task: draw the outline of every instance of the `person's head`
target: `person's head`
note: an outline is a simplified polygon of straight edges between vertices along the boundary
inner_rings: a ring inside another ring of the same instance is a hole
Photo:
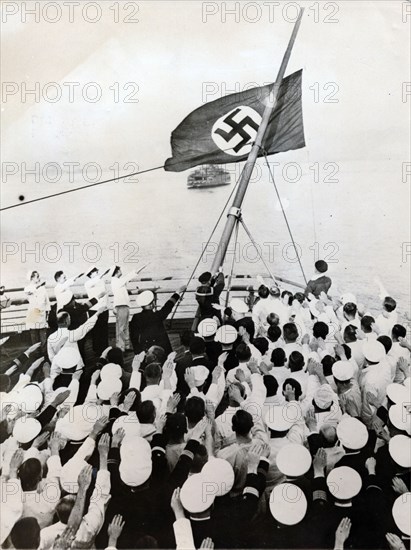
[[[342,345],[346,359],[348,360],[351,359],[352,355],[352,351],[348,344],[344,343]],[[335,356],[337,360],[342,360],[343,358],[339,356],[337,352]]]
[[[280,322],[280,320],[279,316],[275,313],[274,314],[273,312],[268,314],[266,320],[269,327],[270,328],[273,326],[278,327]]]
[[[38,485],[42,478],[42,467],[41,463],[38,459],[34,458],[29,458],[23,462],[20,466],[18,470],[18,476],[21,482],[22,490],[25,491],[31,491],[36,489]]]
[[[392,347],[392,340],[388,336],[384,335],[377,337],[377,341],[381,343],[384,346],[386,354],[388,354]]]
[[[147,365],[144,371],[144,375],[146,380],[147,385],[158,385],[160,382],[162,374],[162,371],[161,364],[157,362],[154,362]]]
[[[272,325],[268,327],[267,335],[268,339],[273,343],[277,342],[281,337],[282,336],[282,332],[280,327],[276,325]]]
[[[71,512],[74,506],[76,499],[75,495],[67,495],[59,500],[56,508],[56,512],[60,522],[64,524],[67,524]]]
[[[319,432],[321,440],[321,446],[324,448],[330,448],[334,447],[338,439],[336,429],[334,426],[327,424],[323,424],[320,428]]]
[[[302,371],[303,368],[305,363],[304,358],[304,357],[301,352],[295,351],[294,351],[290,354],[289,359],[288,365],[289,367],[291,372],[295,372]]]
[[[298,330],[297,326],[293,323],[285,323],[283,327],[283,333],[284,339],[286,343],[292,343],[296,342],[297,339],[299,334],[298,335]]]
[[[328,264],[323,260],[319,260],[314,263],[316,273],[326,273],[328,269]]]
[[[122,277],[122,272],[121,267],[117,265],[117,267],[116,265],[112,274],[112,277],[116,277],[118,278]]]
[[[264,285],[260,285],[260,286],[258,289],[258,296],[262,299],[266,299],[269,295],[269,291],[268,287]]]
[[[253,320],[249,317],[242,317],[244,318],[238,320],[236,324],[239,335],[242,336],[246,333],[247,333],[251,341],[253,340],[255,331],[255,326]]]
[[[321,321],[318,321],[314,323],[313,328],[313,336],[316,338],[321,338],[325,341],[329,333],[329,326],[325,323]]]
[[[323,367],[324,376],[327,377],[332,375],[332,367],[336,360],[335,358],[330,355],[325,355],[322,360],[321,362]]]
[[[343,335],[343,338],[346,343],[351,343],[357,341],[357,327],[355,327],[355,326],[350,324],[345,327]]]
[[[266,388],[267,392],[266,396],[269,397],[275,396],[277,393],[279,385],[275,377],[271,375],[264,375],[263,380],[263,382]]]
[[[189,397],[186,402],[184,411],[188,421],[192,424],[196,424],[204,417],[205,413],[205,404],[204,400],[197,396]]]
[[[26,517],[18,520],[14,525],[10,534],[11,542],[16,550],[33,550],[38,548],[40,544],[40,527],[36,518],[32,517]]]
[[[154,403],[150,400],[146,400],[141,403],[137,410],[137,415],[138,419],[141,424],[153,424],[155,420],[156,416],[156,409]]]
[[[185,415],[182,413],[177,413],[168,415],[164,429],[164,434],[170,441],[177,442],[184,440],[184,435],[187,431],[187,423]]]
[[[396,309],[396,302],[393,298],[388,296],[389,297],[385,297],[383,301],[383,306],[384,310],[390,313]]]
[[[295,293],[293,299],[293,303],[296,302],[303,304],[305,300],[305,296],[304,293],[300,292],[296,292],[298,293]]]
[[[298,401],[302,394],[302,389],[300,383],[296,380],[292,378],[287,378],[283,383],[282,387],[282,391],[283,395],[285,395],[285,391],[287,387],[288,386],[292,386],[291,387],[294,392],[296,401]]]
[[[189,349],[190,343],[193,336],[193,335],[192,331],[188,330],[185,331],[180,334],[180,340],[182,347],[183,345],[185,349]]]
[[[63,271],[57,271],[54,276],[55,281],[58,283],[64,283],[67,279]]]
[[[33,282],[39,282],[40,280],[39,272],[37,271],[32,271],[30,280]]]
[[[263,337],[258,337],[253,340],[253,344],[258,350],[261,354],[263,356],[267,353],[269,345],[267,339]]]
[[[194,454],[193,460],[191,465],[190,472],[191,474],[200,473],[205,465],[208,461],[208,453],[207,449],[204,445],[200,444],[197,448]]]
[[[190,351],[194,357],[195,356],[204,355],[206,347],[204,339],[198,336],[195,336],[191,339],[189,347]]]
[[[269,290],[270,295],[274,298],[280,298],[281,294],[280,288],[276,285],[274,285],[270,287]]]
[[[254,425],[252,415],[248,412],[241,409],[234,414],[232,421],[232,428],[236,435],[245,437],[249,435],[251,430]]]
[[[93,268],[92,270],[87,273],[87,276],[91,279],[97,278],[99,273],[97,268]]]
[[[167,355],[163,347],[156,345],[152,345],[147,351],[147,353],[155,357],[156,357],[156,362],[161,363],[159,364],[163,365],[167,357]]]
[[[123,369],[124,365],[124,355],[122,350],[118,347],[113,347],[108,351],[107,355],[107,359],[108,363],[112,363],[120,365]]]
[[[244,363],[248,362],[251,358],[251,351],[248,345],[242,342],[236,347],[235,352],[236,356],[240,363]]]
[[[293,298],[293,294],[290,291],[284,290],[281,294],[282,301],[284,305],[291,306]]]
[[[400,337],[401,338],[406,338],[406,329],[403,325],[397,324],[395,324],[392,329],[391,337],[393,342],[398,342]]]
[[[343,307],[343,314],[346,320],[354,320],[357,313],[357,305],[352,302],[347,302]]]
[[[6,374],[0,374],[0,392],[4,392],[6,393],[9,391],[11,382],[10,379],[10,377]]]
[[[69,313],[65,312],[66,311],[62,311],[57,314],[57,323],[59,328],[67,328],[70,326],[71,320]]]
[[[271,356],[271,362],[273,363],[274,367],[282,367],[285,365],[286,361],[286,354],[283,348],[277,348],[272,351]]]
[[[205,285],[210,284],[212,277],[212,276],[211,272],[205,272],[200,275],[198,280],[201,285]]]

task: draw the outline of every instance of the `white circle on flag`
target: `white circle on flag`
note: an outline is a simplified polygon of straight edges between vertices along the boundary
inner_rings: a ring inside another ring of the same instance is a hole
[[[249,153],[255,140],[258,129],[262,121],[261,115],[255,110],[247,106],[238,106],[218,119],[214,124],[212,130],[212,138],[217,147],[229,155],[236,156],[242,156]]]

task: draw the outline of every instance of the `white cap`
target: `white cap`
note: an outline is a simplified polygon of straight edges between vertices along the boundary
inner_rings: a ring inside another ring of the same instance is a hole
[[[405,435],[399,434],[391,438],[389,442],[389,452],[393,460],[400,466],[404,468],[411,468],[411,438]]]
[[[233,344],[236,340],[238,336],[238,333],[235,327],[231,325],[222,325],[217,331],[215,337],[215,341],[226,345]]]
[[[58,299],[58,307],[61,308],[65,307],[73,298],[73,292],[69,290],[65,290],[65,291],[61,293]]]
[[[349,500],[356,496],[360,491],[362,486],[362,482],[360,474],[352,468],[344,466],[334,468],[329,474],[326,481],[330,492],[337,500]]]
[[[396,525],[401,532],[408,536],[411,536],[411,492],[407,492],[397,497],[394,503],[392,510],[392,514]]]
[[[335,399],[336,395],[329,384],[324,384],[318,388],[315,393],[313,399],[316,405],[321,409],[327,409],[331,406]]]
[[[85,276],[89,276],[92,272],[97,270],[98,272],[98,268],[94,265],[90,267],[85,271]]]
[[[81,441],[87,437],[91,432],[96,421],[103,416],[102,407],[94,403],[87,403],[80,405],[74,406],[65,416],[57,420],[55,430],[59,434],[66,439],[70,441]]]
[[[141,437],[134,437],[127,440],[124,440],[120,448],[120,452],[121,460],[119,469],[120,477],[125,484],[133,487],[142,485],[144,483],[149,479],[152,471],[152,467],[151,448],[149,443]]]
[[[75,457],[70,460],[64,464],[61,470],[60,482],[63,489],[67,492],[72,494],[76,494],[79,488],[78,481],[79,475],[83,468],[89,464],[86,461],[80,458],[75,458]]]
[[[140,437],[141,433],[140,424],[138,419],[136,415],[130,414],[126,414],[128,415],[123,415],[117,418],[113,424],[111,429],[113,436],[116,432],[116,431],[122,428],[125,432],[125,436],[124,441],[129,438]]]
[[[213,483],[215,486],[215,496],[217,497],[226,495],[230,492],[234,484],[235,477],[233,468],[227,460],[220,458],[210,458],[203,468],[201,474],[209,483]]]
[[[204,338],[205,338],[213,336],[216,334],[218,328],[218,324],[216,320],[212,318],[206,318],[201,321],[198,326],[197,329],[198,335]]]
[[[352,303],[357,304],[357,299],[355,295],[350,293],[345,293],[341,295],[340,299],[343,305],[344,305],[347,303]]]
[[[407,411],[407,410],[403,405],[398,403],[399,404],[392,405],[389,409],[389,419],[392,425],[396,428],[400,430],[405,431],[411,436],[411,413]]]
[[[43,393],[39,385],[35,383],[28,383],[18,394],[18,402],[23,411],[27,413],[33,413],[39,409],[43,402]]]
[[[211,482],[207,481],[202,474],[194,474],[186,480],[181,489],[180,496],[181,502],[185,510],[190,513],[200,513],[209,509],[214,502],[216,494],[215,491],[215,485]]]
[[[284,525],[296,525],[304,519],[307,511],[307,500],[302,490],[297,486],[291,483],[283,483],[276,486],[271,493],[269,503],[271,513],[275,520]]]
[[[287,444],[281,448],[276,457],[276,463],[280,472],[289,477],[298,477],[307,473],[311,466],[312,460],[310,452],[303,445],[297,444]]]
[[[238,298],[234,298],[230,301],[229,306],[233,311],[237,313],[242,314],[248,313],[249,310],[247,304],[242,300]]]
[[[354,369],[353,364],[349,361],[344,361],[340,360],[335,362],[332,367],[332,374],[337,380],[342,382],[350,380],[354,375]]]
[[[208,377],[210,373],[210,371],[205,366],[201,365],[199,365],[191,367],[191,371],[193,372],[196,386],[200,386],[205,382]]]
[[[117,364],[113,363],[107,363],[107,364],[103,366],[101,370],[100,375],[101,380],[102,380],[109,379],[107,380],[120,379],[121,377],[123,372],[121,366]]]
[[[24,444],[31,441],[39,435],[42,429],[40,422],[36,419],[27,417],[21,417],[16,420],[13,429],[13,437],[18,441],[16,442]]]
[[[363,448],[366,444],[368,440],[368,432],[366,426],[359,420],[348,415],[344,415],[336,428],[337,436],[343,446],[351,450],[358,450]]]
[[[137,295],[136,301],[137,305],[141,307],[150,305],[153,301],[155,297],[153,292],[149,290],[146,290]]]
[[[54,357],[52,361],[52,366],[57,366],[64,370],[67,369],[71,369],[77,367],[79,362],[79,358],[80,358],[78,349],[72,346],[64,345],[57,353]]]
[[[375,340],[369,340],[364,343],[362,349],[363,354],[368,361],[374,363],[378,363],[386,356],[386,352],[384,346],[379,341]]]
[[[396,383],[392,383],[387,386],[387,397],[395,404],[400,404],[404,405],[405,403],[409,402],[411,398],[409,390],[404,386],[400,384]]]
[[[110,399],[114,393],[121,391],[122,387],[122,381],[118,378],[106,378],[102,380],[97,387],[97,393],[98,397],[104,401],[106,401]]]
[[[297,422],[304,418],[300,405],[296,402],[291,402],[284,405],[279,405],[269,406],[268,410],[265,417],[265,422],[269,429],[280,432],[287,431]]]

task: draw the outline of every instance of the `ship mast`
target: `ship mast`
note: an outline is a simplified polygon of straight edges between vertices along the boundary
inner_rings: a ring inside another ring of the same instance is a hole
[[[237,190],[232,205],[229,210],[226,223],[217,250],[211,269],[211,273],[216,273],[223,264],[231,237],[237,221],[241,216],[241,208],[249,182],[251,175],[264,140],[270,117],[277,104],[278,94],[291,54],[292,50],[301,22],[304,8],[301,8],[298,18],[295,24],[275,82],[270,93],[255,140],[250,152],[248,158],[241,174]]]

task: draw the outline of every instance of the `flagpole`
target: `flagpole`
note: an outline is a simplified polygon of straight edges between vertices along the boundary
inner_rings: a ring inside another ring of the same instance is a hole
[[[236,222],[241,217],[241,208],[251,175],[260,151],[268,125],[270,117],[277,104],[278,94],[299,29],[305,8],[301,8],[298,18],[295,24],[285,53],[274,84],[270,93],[255,140],[245,165],[241,174],[236,194],[231,207],[228,213],[226,222],[211,269],[211,273],[216,273],[223,264],[227,250]]]

